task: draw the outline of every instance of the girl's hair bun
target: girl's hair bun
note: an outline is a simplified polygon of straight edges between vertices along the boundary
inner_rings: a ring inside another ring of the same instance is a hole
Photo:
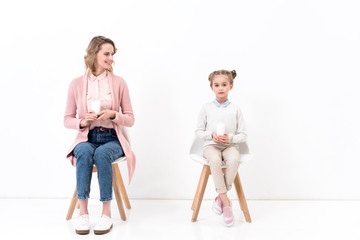
[[[231,74],[233,79],[235,79],[235,78],[237,75],[236,70],[234,70],[230,71]]]

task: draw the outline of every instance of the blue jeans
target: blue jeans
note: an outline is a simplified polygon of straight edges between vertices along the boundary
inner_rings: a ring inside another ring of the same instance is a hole
[[[96,130],[94,129],[89,131],[87,142],[82,142],[76,145],[73,151],[74,156],[77,158],[76,167],[77,193],[77,199],[84,200],[89,198],[90,192],[90,186],[92,175],[93,165],[95,164],[97,170],[100,193],[100,201],[108,201],[112,200],[112,192],[113,176],[112,163],[118,158],[124,156],[123,150],[114,129],[106,130]]]

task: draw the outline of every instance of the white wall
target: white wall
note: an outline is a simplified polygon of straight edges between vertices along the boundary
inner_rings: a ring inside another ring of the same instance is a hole
[[[70,197],[75,185],[75,172],[64,155],[73,140],[76,131],[64,129],[63,120],[67,88],[71,80],[84,73],[83,58],[87,45],[93,36],[102,35],[112,38],[117,45],[115,73],[124,77],[129,85],[136,122],[131,132],[133,148],[137,156],[137,167],[132,184],[127,188],[130,198],[192,199],[202,167],[189,159],[188,152],[193,137],[198,113],[202,104],[215,98],[206,81],[208,74],[217,69],[235,69],[239,73],[229,99],[241,105],[247,123],[250,146],[255,158],[239,169],[247,198],[252,199],[360,199],[359,149],[360,141],[359,79],[360,49],[360,3],[356,1],[331,1],[319,0],[297,1],[204,1],[110,1],[102,3],[98,1],[20,1],[0,2],[1,90],[0,98],[2,111],[0,144],[1,152],[0,197]],[[211,177],[205,197],[209,198],[215,195]],[[97,181],[94,174],[92,197],[98,197]],[[127,183],[126,164],[121,164],[121,171]]]

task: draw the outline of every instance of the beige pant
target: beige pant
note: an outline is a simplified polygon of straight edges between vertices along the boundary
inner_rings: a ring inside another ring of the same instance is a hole
[[[205,146],[203,154],[204,156],[209,162],[211,173],[213,177],[217,193],[225,193],[230,190],[236,176],[240,162],[240,154],[236,147],[232,146],[228,147],[216,146]],[[224,160],[226,168],[225,174],[223,174],[222,169],[223,165],[222,163]]]

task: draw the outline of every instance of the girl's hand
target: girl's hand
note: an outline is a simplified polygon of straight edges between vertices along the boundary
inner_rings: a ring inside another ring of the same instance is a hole
[[[227,133],[223,134],[225,135],[218,136],[219,142],[223,144],[225,144],[229,143],[229,137]]]
[[[216,143],[221,143],[219,139],[219,138],[215,132],[213,132],[212,135],[213,141]]]
[[[116,112],[112,110],[105,110],[101,111],[97,114],[98,118],[98,120],[101,120],[114,119],[116,115]]]
[[[90,112],[86,114],[85,119],[82,119],[80,123],[80,127],[82,128],[85,127],[90,126],[93,121],[97,119],[97,115],[92,111],[90,111]]]

